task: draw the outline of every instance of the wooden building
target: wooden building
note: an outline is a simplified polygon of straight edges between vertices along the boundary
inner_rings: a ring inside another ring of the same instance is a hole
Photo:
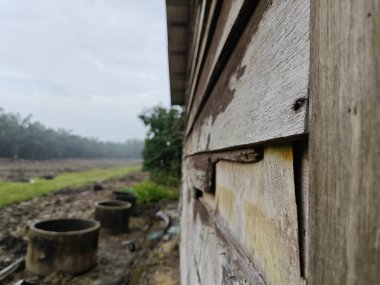
[[[268,285],[308,284],[313,285],[334,284],[365,285],[380,284],[380,2],[376,0],[259,0],[167,0],[168,41],[171,95],[172,103],[185,106],[186,126],[184,145],[181,205],[181,280],[183,285],[241,284]]]

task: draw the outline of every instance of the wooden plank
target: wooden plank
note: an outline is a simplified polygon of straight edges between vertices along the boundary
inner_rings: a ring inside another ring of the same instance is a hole
[[[197,31],[198,35],[195,36],[199,39],[198,40],[192,59],[191,66],[189,77],[189,81],[188,83],[191,87],[197,79],[199,75],[199,71],[201,67],[207,43],[209,42],[209,38],[212,36],[212,32],[211,27],[214,16],[215,16],[216,4],[218,0],[212,0],[208,1],[204,1],[202,7],[204,11],[202,21],[198,23]],[[190,90],[190,101],[192,97]],[[187,104],[188,107],[192,104]]]
[[[212,151],[272,140],[286,138],[306,133],[306,109],[308,94],[309,60],[309,0],[291,1],[273,0],[271,5],[263,13],[263,7],[257,7],[253,16],[234,50],[232,55],[216,84],[196,121],[186,144],[185,155],[207,151]]]
[[[211,80],[212,77],[217,78],[226,63],[237,40],[242,33],[247,18],[252,14],[257,1],[245,0],[241,0],[235,1],[230,0],[226,1],[220,1],[220,13],[216,13],[215,17],[218,17],[215,30],[209,43],[209,47],[202,66],[202,70],[189,88],[189,93],[191,96],[187,109],[188,124],[186,132],[188,134],[190,128],[193,124],[200,106],[205,97],[207,97],[206,90],[214,84],[214,80]]]
[[[180,264],[181,270],[181,284],[186,285],[227,284],[266,285],[264,281],[244,251],[222,227],[217,225],[212,205],[216,198],[211,194],[205,194],[205,196],[199,199],[192,198],[193,186],[188,175],[191,171],[191,167],[184,162],[183,170],[184,170],[181,200],[181,239],[180,254],[181,260]],[[210,200],[205,200],[207,195]]]
[[[188,62],[189,62],[188,71],[187,86],[192,83],[194,71],[198,60],[198,53],[200,46],[202,38],[202,31],[204,27],[205,23],[206,12],[206,7],[207,1],[196,1],[194,8],[194,15],[191,15],[194,17],[193,24],[191,28],[192,33],[191,38],[192,39]]]
[[[188,160],[183,162],[183,185],[181,199],[181,284],[271,284],[292,285],[303,284],[304,280],[300,276],[300,267],[298,243],[297,211],[296,207],[292,147],[288,146],[273,147],[264,148],[264,159],[255,163],[246,163],[226,161],[219,161],[216,165],[216,194],[205,193],[200,197],[195,197],[191,176],[193,169]]]
[[[187,114],[189,117],[189,122],[193,121],[193,115],[191,112],[193,105],[193,101],[195,96],[194,92],[200,81],[203,82],[210,79],[211,73],[214,69],[223,49],[227,42],[227,39],[231,32],[232,28],[236,22],[243,6],[244,2],[251,2],[253,1],[241,0],[234,1],[230,0],[224,1],[218,0],[217,3],[213,0],[212,10],[212,14],[210,14],[208,28],[205,36],[206,38],[203,42],[203,52],[202,61],[200,61],[197,67],[197,71],[194,77],[193,76],[189,88],[190,100],[187,106]],[[215,27],[211,27],[213,21],[216,22]],[[197,109],[200,98],[195,105]],[[202,69],[205,62],[205,70]],[[222,7],[217,9],[217,6]],[[207,45],[207,51],[205,52]]]
[[[380,23],[380,4],[378,0],[355,1],[351,0],[336,0],[332,1],[312,1],[311,14],[311,94],[309,155],[310,155],[310,238],[309,285],[327,284],[358,285],[380,284],[380,189],[379,183],[380,171]]]
[[[303,284],[305,280],[301,279],[300,267],[298,234],[297,215],[293,169],[293,155],[291,146],[273,148],[269,147],[264,149],[264,159],[260,162],[249,164],[221,161],[216,164],[216,211],[217,221],[223,225],[243,248],[267,283],[272,285]]]

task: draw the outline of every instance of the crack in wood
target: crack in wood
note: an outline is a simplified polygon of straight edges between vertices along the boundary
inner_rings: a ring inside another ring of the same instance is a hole
[[[191,174],[192,176],[192,183],[196,189],[208,193],[215,193],[215,166],[218,161],[226,161],[246,163],[252,163],[260,161],[263,157],[263,149],[259,147],[249,149],[226,151],[222,152],[210,153],[204,153],[195,155],[187,158],[192,166],[193,170]]]

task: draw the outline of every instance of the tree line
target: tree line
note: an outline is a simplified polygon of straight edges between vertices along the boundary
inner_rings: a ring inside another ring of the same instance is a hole
[[[128,140],[123,143],[106,142],[93,138],[87,138],[73,134],[69,131],[64,129],[56,129],[49,128],[38,122],[32,121],[32,116],[28,116],[24,118],[19,114],[15,113],[7,113],[0,107],[0,157],[5,158],[15,158],[35,160],[76,158],[113,158],[136,159],[141,158],[143,146],[143,141],[139,140]]]

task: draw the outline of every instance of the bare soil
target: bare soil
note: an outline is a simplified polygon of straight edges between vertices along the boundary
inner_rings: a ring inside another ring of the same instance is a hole
[[[0,180],[19,181],[28,181],[33,178],[51,175],[55,176],[62,173],[84,171],[94,169],[114,167],[119,166],[140,164],[141,160],[110,159],[77,159],[55,160],[36,161],[22,160],[0,159]]]
[[[120,285],[124,284],[137,285],[160,284],[175,285],[179,284],[179,260],[178,245],[179,237],[177,232],[178,222],[177,202],[167,201],[137,207],[137,216],[130,218],[130,230],[128,234],[111,235],[101,230],[98,254],[98,262],[97,266],[85,274],[74,276],[61,273],[56,273],[44,278],[32,275],[22,268],[7,279],[4,284],[14,284],[20,280],[26,280],[32,284],[43,284],[59,285],[63,284],[82,285]],[[102,190],[94,191],[94,185],[89,185],[75,189],[65,189],[40,197],[34,198],[28,201],[0,207],[0,271],[18,258],[25,255],[26,250],[28,230],[30,225],[40,219],[55,218],[94,218],[94,203],[98,201],[111,198],[113,191],[125,186],[130,186],[146,177],[145,173],[138,173],[129,175],[121,179],[104,182]],[[163,237],[163,225],[155,215],[158,210],[162,210],[171,217],[171,228]],[[158,232],[161,234],[158,238],[151,234]]]

